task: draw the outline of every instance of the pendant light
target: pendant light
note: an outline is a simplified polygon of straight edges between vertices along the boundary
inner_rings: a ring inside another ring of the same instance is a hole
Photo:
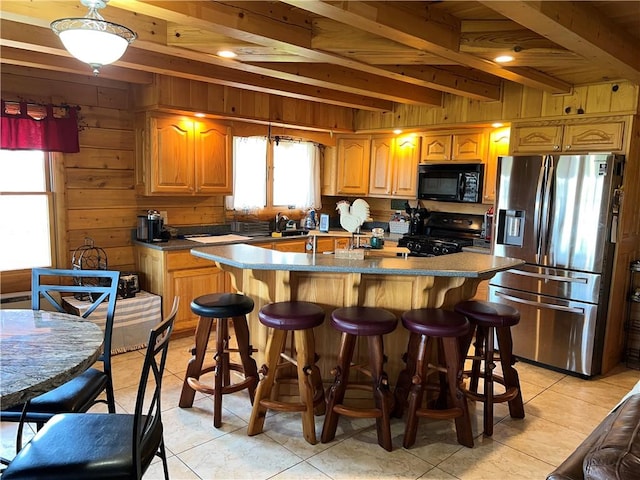
[[[50,27],[60,38],[67,51],[76,58],[90,65],[93,69],[93,74],[98,75],[100,67],[117,61],[124,53],[128,45],[136,38],[136,34],[127,27],[107,21],[99,14],[98,10],[105,7],[108,0],[81,0],[81,3],[89,9],[87,16],[80,18],[67,18],[59,19],[51,23]]]

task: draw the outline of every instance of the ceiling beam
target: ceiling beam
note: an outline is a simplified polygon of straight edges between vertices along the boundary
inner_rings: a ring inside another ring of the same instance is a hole
[[[553,2],[547,1],[480,1],[486,6],[537,33],[599,65],[608,65],[612,71],[623,77],[636,82],[640,81],[640,57],[638,53],[637,44],[622,31],[609,23],[595,8],[586,2],[564,1]]]
[[[356,94],[282,79],[270,78],[260,74],[236,70],[217,64],[198,61],[203,56],[173,47],[171,54],[156,50],[163,50],[147,43],[148,50],[129,47],[122,58],[114,65],[135,71],[156,73],[228,86],[277,95],[359,109],[378,111],[390,111],[394,108],[391,100],[378,98],[374,95]],[[61,70],[70,67],[63,58],[71,60],[70,56],[52,32],[39,27],[0,19],[0,29],[2,33],[0,45],[52,55],[53,59],[45,60],[43,56],[38,57],[44,69],[52,69],[59,61]],[[84,66],[80,61],[73,59],[80,68]],[[217,58],[216,63],[224,64]],[[124,79],[110,75],[111,78]],[[5,62],[3,49],[2,61]],[[141,41],[137,46],[144,46]]]
[[[459,37],[459,31],[445,35],[448,29],[439,22],[433,22],[428,18],[420,17],[394,6],[392,2],[363,2],[359,1],[339,2],[329,2],[321,0],[281,0],[284,2],[314,13],[360,29],[421,50],[425,50],[462,65],[487,72],[504,79],[553,93],[568,93],[572,86],[565,82],[528,68],[510,69],[494,62],[461,52],[459,48],[459,39],[455,42],[451,41],[453,33]]]

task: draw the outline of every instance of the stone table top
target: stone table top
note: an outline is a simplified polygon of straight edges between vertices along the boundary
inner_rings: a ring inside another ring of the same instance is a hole
[[[36,396],[51,390],[80,374],[92,365],[98,358],[101,352],[104,335],[100,327],[91,322],[70,314],[43,311],[0,309],[0,404],[3,409],[22,403]]]

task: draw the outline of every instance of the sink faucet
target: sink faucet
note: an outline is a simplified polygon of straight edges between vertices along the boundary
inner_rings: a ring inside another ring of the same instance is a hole
[[[275,216],[275,224],[274,228],[276,232],[280,231],[279,228],[279,224],[281,216],[281,212],[277,212]]]

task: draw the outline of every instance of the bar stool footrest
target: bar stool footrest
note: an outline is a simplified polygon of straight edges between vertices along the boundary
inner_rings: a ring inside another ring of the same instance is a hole
[[[493,403],[502,403],[510,401],[514,399],[518,395],[519,391],[517,387],[510,387],[507,391],[501,394],[494,394],[493,399]],[[486,401],[486,395],[477,393],[463,388],[461,389],[467,397],[474,401],[478,401],[482,402]]]
[[[382,418],[382,411],[377,408],[362,408],[345,406],[344,404],[338,404],[333,407],[333,411],[338,414],[347,416],[355,418]]]
[[[428,418],[432,419],[441,420],[456,418],[464,416],[463,409],[458,407],[454,407],[452,408],[444,409],[440,410],[436,409],[418,409],[416,412],[416,416],[423,418]]]
[[[260,400],[260,405],[268,409],[287,412],[302,412],[306,411],[306,405],[301,403],[284,402],[275,400],[267,399]]]

